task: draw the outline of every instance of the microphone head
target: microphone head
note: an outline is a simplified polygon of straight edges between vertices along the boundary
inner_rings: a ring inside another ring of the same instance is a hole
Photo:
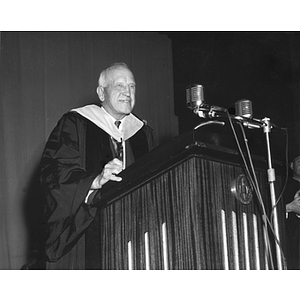
[[[247,118],[252,118],[253,116],[252,106],[252,102],[249,100],[244,99],[237,101],[235,104],[235,112],[237,116],[239,116]]]
[[[189,85],[186,89],[186,103],[187,107],[195,111],[196,110],[198,109],[205,103],[204,98],[203,86],[198,84],[191,84],[193,85]]]

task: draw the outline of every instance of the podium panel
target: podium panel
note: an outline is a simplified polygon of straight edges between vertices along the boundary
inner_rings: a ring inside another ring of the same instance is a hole
[[[254,190],[249,199],[240,199],[236,195],[233,183],[241,176],[246,175],[241,159],[235,151],[205,142],[203,133],[200,139],[194,131],[177,138],[164,147],[156,149],[121,173],[123,179],[121,183],[110,183],[102,190],[94,204],[99,207],[98,216],[87,233],[87,244],[86,253],[88,269],[121,270],[257,270],[270,268],[267,246],[270,242],[271,259],[274,252],[274,237],[265,229],[263,212]],[[270,213],[267,177],[264,160],[256,156],[254,164],[256,175],[266,210]],[[247,185],[242,185],[240,192],[246,195],[249,191]],[[284,220],[280,217],[280,235],[283,231]],[[278,205],[280,215],[284,216],[282,205]],[[277,191],[280,186],[280,177],[277,178]]]
[[[265,242],[260,209],[253,200],[248,204],[241,203],[231,194],[231,181],[244,172],[240,167],[207,160],[200,157],[195,156],[190,158],[137,189],[123,198],[100,211],[100,231],[101,263],[102,269],[148,269],[159,270],[163,269],[180,270],[207,269],[267,269],[267,264],[265,254]],[[264,174],[258,172],[259,183],[264,186]]]

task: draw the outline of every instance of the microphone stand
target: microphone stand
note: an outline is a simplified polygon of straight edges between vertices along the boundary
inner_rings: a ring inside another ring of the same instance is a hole
[[[275,187],[274,182],[276,181],[275,170],[272,166],[271,152],[269,134],[271,131],[272,125],[276,126],[270,122],[270,118],[265,117],[265,118],[261,120],[255,119],[250,119],[236,116],[232,119],[235,119],[241,121],[243,125],[249,128],[258,128],[262,127],[266,137],[267,153],[268,168],[267,170],[268,180],[270,191],[271,202],[273,213],[274,231],[275,239],[276,256],[277,262],[277,266],[278,270],[282,270],[283,268],[280,244],[279,228],[278,223],[278,214],[276,204],[276,200]]]
[[[265,118],[261,120],[264,121],[263,131],[264,131],[266,138],[267,147],[268,167],[267,173],[268,175],[268,179],[270,190],[270,195],[271,199],[272,209],[274,209],[273,219],[274,221],[274,232],[276,240],[275,247],[276,247],[276,251],[277,265],[278,270],[282,270],[282,264],[280,244],[279,230],[278,223],[278,217],[276,203],[276,199],[274,183],[276,181],[275,170],[272,166],[271,152],[270,147],[269,133],[271,132],[271,128],[272,128],[269,118]]]

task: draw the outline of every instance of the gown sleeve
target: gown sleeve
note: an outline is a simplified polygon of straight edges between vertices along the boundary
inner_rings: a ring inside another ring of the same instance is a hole
[[[84,202],[93,181],[98,174],[86,172],[85,165],[85,122],[75,113],[66,113],[61,119],[50,135],[45,147],[42,157],[41,164],[41,184],[46,196],[46,205],[45,212],[48,235],[48,239],[46,240],[45,251],[50,261],[55,262],[72,248],[83,234],[92,221],[98,208],[88,206]]]

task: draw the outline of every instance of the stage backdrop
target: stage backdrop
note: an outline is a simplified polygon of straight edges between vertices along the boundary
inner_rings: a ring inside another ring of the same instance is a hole
[[[62,114],[75,107],[98,102],[96,90],[100,70],[115,62],[126,62],[133,71],[137,84],[137,101],[134,113],[146,120],[154,130],[158,144],[178,134],[178,125],[177,118],[174,114],[173,91],[172,49],[171,41],[166,36],[158,33],[145,32],[0,32],[1,49],[0,128],[1,171],[0,178],[0,212],[1,216],[0,243],[0,269],[18,269],[26,262],[29,251],[39,246],[41,234],[42,197],[38,182],[38,166],[44,145],[51,131]]]

